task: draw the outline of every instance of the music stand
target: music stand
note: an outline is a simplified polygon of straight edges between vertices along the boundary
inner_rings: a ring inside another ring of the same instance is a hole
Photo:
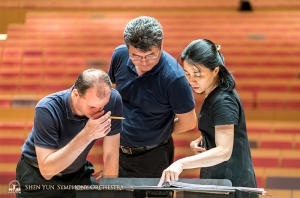
[[[200,190],[175,188],[173,187],[167,188],[157,187],[158,181],[159,183],[159,178],[101,178],[100,184],[101,190],[80,190],[76,191],[76,198],[84,198],[82,197],[95,198],[105,197],[112,198],[133,198],[133,191],[146,191],[146,197],[165,198],[172,198],[176,191],[176,198],[234,198],[235,190],[220,190],[204,189]],[[192,184],[213,185],[228,186],[232,186],[231,180],[226,179],[179,179],[179,182],[183,182]]]

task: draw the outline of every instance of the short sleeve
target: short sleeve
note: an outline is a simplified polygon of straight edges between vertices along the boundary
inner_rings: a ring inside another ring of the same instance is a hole
[[[57,127],[55,127],[56,125],[52,115],[51,114],[47,109],[39,107],[35,109],[34,124],[33,130],[35,130],[34,142],[36,146],[42,147],[45,148],[58,149],[59,141],[59,132],[57,131]]]
[[[237,101],[233,98],[228,95],[220,95],[220,97],[217,97],[214,102],[213,109],[213,121],[215,125],[215,126],[220,125],[227,125],[231,124],[238,125],[239,113],[239,107]]]
[[[195,104],[192,89],[185,77],[184,76],[177,79],[173,82],[172,82],[168,88],[168,94],[170,99],[170,103],[172,107],[174,113],[179,114],[181,114],[189,112],[195,108]]]
[[[114,51],[114,52],[111,59],[110,65],[108,70],[108,74],[113,84],[114,82],[115,84],[115,74],[114,76],[115,72],[115,69],[116,65],[115,60],[116,62],[116,51]]]
[[[122,117],[123,106],[122,99],[118,91],[114,89],[112,89],[112,95],[110,101],[107,105],[106,111],[111,111],[111,115],[115,116]],[[112,119],[111,122],[111,130],[107,135],[107,136],[111,136],[120,133],[122,130],[122,120],[118,120]]]

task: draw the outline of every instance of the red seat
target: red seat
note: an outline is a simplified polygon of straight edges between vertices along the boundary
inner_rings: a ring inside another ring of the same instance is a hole
[[[4,56],[4,54],[1,60],[1,68],[8,68],[6,69],[16,68],[16,69],[21,67],[21,62],[20,57],[16,57]]]
[[[252,156],[253,165],[256,167],[279,167],[279,164],[278,157],[256,157]]]
[[[284,128],[276,127],[275,129],[274,127],[274,132],[277,133],[290,133],[294,134],[292,133],[296,134],[300,134],[300,127],[290,128]]]
[[[299,156],[297,159],[296,157],[294,158],[290,157],[292,158],[283,157],[285,158],[282,158],[282,167],[285,168],[300,168],[300,160]]]
[[[16,179],[16,177],[15,172],[8,172],[0,171],[0,175],[1,177],[0,181],[0,185],[8,185],[11,181]],[[3,197],[1,193],[0,195],[1,198]],[[14,197],[16,197],[15,193],[14,195],[13,193]],[[4,192],[0,192],[2,193]]]
[[[0,163],[13,163],[17,164],[18,160],[20,159],[21,151],[21,146],[20,149],[20,154],[4,153],[0,153]]]
[[[259,138],[260,142],[260,148],[264,149],[294,149],[294,143],[295,135],[293,134],[260,134]]]
[[[250,120],[247,124],[247,132],[250,133],[260,133],[258,134],[265,133],[271,133],[272,131],[272,123],[268,122],[250,122]]]
[[[263,149],[260,148],[256,149],[251,149],[251,152],[253,164],[254,167],[275,167],[273,168],[280,167],[280,150],[278,149]]]
[[[0,107],[11,107],[11,99],[7,98],[0,98]]]
[[[25,128],[25,123],[21,122],[12,122],[14,123],[1,122],[0,125],[0,131],[7,130],[14,130],[23,131]]]
[[[257,176],[256,174],[256,180],[258,189],[259,188],[263,188],[264,183],[263,182],[263,177],[261,176]]]
[[[24,141],[23,137],[0,137],[0,145],[14,145],[22,147],[21,146],[23,145]]]
[[[288,92],[289,88],[289,86],[285,84],[266,84],[264,88],[265,91],[280,92]]]
[[[293,143],[289,141],[285,141],[273,140],[261,140],[260,144],[260,148],[265,148],[272,149],[270,148],[279,149],[292,149],[293,147]]]
[[[191,141],[188,139],[174,139],[174,143],[175,147],[189,147]]]
[[[281,155],[281,159],[282,167],[285,168],[298,168],[300,170],[300,158],[299,151],[297,150],[283,150]],[[299,177],[300,175],[300,171],[299,172]]]

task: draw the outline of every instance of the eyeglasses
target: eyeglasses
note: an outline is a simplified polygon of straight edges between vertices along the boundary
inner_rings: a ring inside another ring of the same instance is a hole
[[[138,56],[132,57],[129,56],[129,58],[133,61],[137,61],[135,62],[139,61],[142,61],[144,59],[146,61],[150,61],[154,60],[158,58],[158,53],[159,55],[160,49],[157,53],[157,54],[145,56],[145,57]]]

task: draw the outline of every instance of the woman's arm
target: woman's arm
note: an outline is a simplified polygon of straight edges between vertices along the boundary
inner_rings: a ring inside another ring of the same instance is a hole
[[[180,159],[175,162],[163,171],[160,181],[158,185],[162,185],[163,182],[168,181],[177,181],[180,173],[185,169],[189,169],[203,167],[210,167],[228,160],[231,156],[233,147],[234,135],[234,125],[221,125],[215,127],[215,137],[216,147],[208,150],[204,152],[191,156]]]

